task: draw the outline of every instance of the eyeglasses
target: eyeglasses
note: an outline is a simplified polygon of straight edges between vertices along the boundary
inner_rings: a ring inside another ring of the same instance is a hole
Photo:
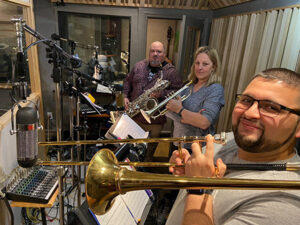
[[[300,110],[294,110],[274,102],[267,100],[260,100],[254,99],[254,98],[247,95],[240,94],[236,94],[236,101],[237,99],[236,107],[238,107],[246,110],[250,108],[256,100],[257,103],[258,101],[258,106],[259,112],[263,115],[270,117],[274,117],[280,114],[282,109],[283,110],[284,110],[297,115],[300,116]]]

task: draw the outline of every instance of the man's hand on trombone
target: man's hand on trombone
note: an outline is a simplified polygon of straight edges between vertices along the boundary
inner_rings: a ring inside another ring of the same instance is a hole
[[[226,170],[226,166],[220,158],[217,161],[215,166],[214,161],[214,146],[213,142],[214,138],[210,135],[206,135],[206,149],[205,153],[202,153],[201,143],[195,141],[192,145],[192,152],[191,156],[186,149],[182,149],[181,155],[178,150],[174,151],[170,159],[170,163],[175,163],[178,165],[182,165],[184,162],[185,166],[183,167],[169,167],[169,171],[175,175],[197,176],[200,177],[223,177]]]

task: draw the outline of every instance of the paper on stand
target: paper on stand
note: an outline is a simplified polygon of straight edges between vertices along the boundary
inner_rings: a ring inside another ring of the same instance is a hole
[[[110,210],[105,214],[100,216],[96,215],[97,220],[100,225],[120,225],[124,224],[129,225],[136,225],[140,222],[145,208],[148,203],[149,197],[146,190],[138,190],[136,191],[131,191],[124,194],[119,195],[114,198],[114,202]],[[125,166],[129,170],[133,170],[135,169],[129,166]]]
[[[98,84],[97,87],[96,92],[103,93],[113,94],[112,93],[112,91],[107,87],[101,84]]]
[[[141,138],[147,138],[149,134],[149,132],[144,131],[141,127],[126,114],[124,113],[109,130],[105,136],[107,137],[105,138],[111,138],[109,135],[109,133],[111,133],[116,136],[122,139],[127,139],[129,135],[136,139]]]

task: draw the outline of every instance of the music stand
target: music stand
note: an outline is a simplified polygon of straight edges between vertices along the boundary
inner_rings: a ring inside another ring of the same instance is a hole
[[[84,102],[85,103],[91,108],[97,112],[97,114],[101,114],[101,112],[99,110],[103,111],[104,109],[101,107],[93,103],[91,100],[86,94],[80,92],[78,93],[82,100],[83,98]]]

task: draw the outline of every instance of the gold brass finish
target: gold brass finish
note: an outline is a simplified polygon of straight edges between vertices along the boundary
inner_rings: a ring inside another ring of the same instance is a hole
[[[110,144],[137,143],[144,143],[165,142],[191,142],[195,141],[204,142],[206,141],[205,136],[183,136],[185,137],[169,138],[154,138],[132,139],[116,139],[110,140],[112,139],[106,140],[90,140],[70,141],[48,142],[39,142],[38,144],[41,146],[62,146],[75,145],[88,144],[92,145],[97,144]],[[214,143],[221,144],[225,144],[226,142],[226,133],[224,132],[219,133],[221,134],[215,134],[214,137]]]
[[[88,204],[95,214],[100,215],[106,213],[110,208],[112,206],[114,197],[120,194],[124,194],[129,191],[149,189],[260,189],[271,190],[294,189],[300,190],[300,181],[278,180],[264,180],[244,179],[222,178],[213,178],[195,177],[177,176],[165,174],[157,174],[131,171],[123,167],[120,167],[116,158],[112,151],[108,149],[103,149],[96,153],[89,164],[85,181],[86,196]]]
[[[38,165],[49,166],[79,166],[84,165],[88,166],[89,165],[89,161],[77,161],[79,162],[73,161],[46,161],[38,160],[36,164]]]
[[[184,164],[180,165],[176,165],[175,163],[163,162],[118,162],[119,166],[123,166],[142,167],[182,167],[186,166]],[[43,161],[39,160],[36,165],[51,166],[88,166],[90,162],[88,161],[82,161],[78,162],[74,161]]]

